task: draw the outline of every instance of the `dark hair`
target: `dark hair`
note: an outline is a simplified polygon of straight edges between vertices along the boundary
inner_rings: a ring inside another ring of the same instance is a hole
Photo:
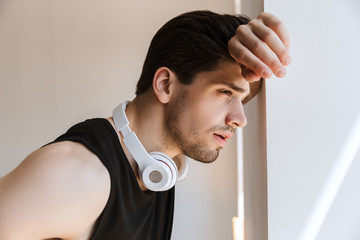
[[[152,86],[153,77],[157,69],[161,67],[167,67],[173,71],[181,82],[185,84],[191,84],[196,74],[200,72],[214,70],[222,61],[235,61],[230,55],[228,51],[228,42],[235,33],[238,26],[249,22],[249,18],[243,15],[216,14],[210,11],[194,11],[182,14],[170,20],[157,32],[152,40],[145,60],[140,78],[137,84],[136,95],[140,95]]]

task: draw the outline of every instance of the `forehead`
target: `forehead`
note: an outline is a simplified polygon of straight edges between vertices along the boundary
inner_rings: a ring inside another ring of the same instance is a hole
[[[194,80],[193,85],[197,85],[201,88],[205,88],[218,85],[223,85],[229,87],[238,92],[248,94],[250,90],[249,87],[249,82],[245,80],[242,76],[240,67],[238,64],[231,62],[224,62],[218,65],[217,69],[212,71],[204,72],[199,73]]]

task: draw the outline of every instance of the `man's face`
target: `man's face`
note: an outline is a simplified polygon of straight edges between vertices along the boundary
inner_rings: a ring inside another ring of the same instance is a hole
[[[165,132],[167,136],[168,144],[173,143],[186,155],[201,162],[209,163],[215,161],[219,154],[219,152],[226,144],[226,140],[234,134],[236,127],[244,127],[247,122],[242,103],[242,101],[249,93],[249,83],[242,77],[239,65],[230,62],[226,62],[219,65],[219,69],[208,72],[202,72],[198,74],[191,85],[185,85],[180,83],[175,95],[166,106]]]

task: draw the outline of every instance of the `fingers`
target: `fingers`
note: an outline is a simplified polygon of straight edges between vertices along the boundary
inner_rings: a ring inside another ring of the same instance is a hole
[[[274,53],[279,48],[284,55],[285,59],[288,55],[286,49],[274,32],[273,34],[276,36],[272,36],[273,41],[270,41],[273,46],[272,47],[262,40],[253,32],[256,32],[244,24],[238,28],[237,32],[238,31],[247,38],[238,39],[247,49],[251,50],[251,54],[257,57],[256,61],[249,63],[242,63],[246,66],[251,69],[256,73],[260,75],[265,78],[269,78],[271,76],[271,72],[275,73],[276,76],[283,77],[286,73],[286,71],[279,59],[284,56],[275,56]],[[268,31],[272,32],[271,30]]]
[[[251,75],[249,74],[254,75],[255,74],[262,77],[267,78],[271,77],[272,73],[271,69],[262,61],[255,55],[243,44],[239,41],[235,39],[229,41],[229,50],[232,55],[240,64],[248,69],[247,71],[243,72],[243,77],[248,80],[250,81],[248,78],[252,79],[253,77],[248,76],[244,76],[244,74]],[[231,44],[230,41],[234,41]]]
[[[290,41],[289,34],[286,28],[282,22],[275,16],[274,15],[269,13],[264,12],[259,15],[259,19],[263,19],[262,20],[266,26],[267,26],[275,32],[277,32],[276,33],[284,44],[287,49],[289,49],[290,45]]]
[[[282,33],[279,35],[274,31],[263,23],[261,20],[255,19],[249,23],[251,27],[253,34],[261,40],[264,46],[269,47],[272,52],[275,53],[278,59],[273,59],[274,63],[272,64],[277,64],[277,67],[279,63],[285,66],[289,65],[291,61],[291,59],[289,55],[289,51],[284,42],[281,40],[280,35],[282,35]],[[289,45],[288,40],[285,40],[287,45]],[[271,60],[267,58],[268,62]]]
[[[239,26],[233,38],[232,37],[228,43],[229,51],[231,55],[242,67],[244,78],[250,81],[257,81],[260,77],[267,78],[271,77],[272,73],[279,77],[284,77],[286,73],[286,69],[283,67],[290,64],[291,60],[289,53],[289,48],[290,44],[289,35],[285,27],[282,22],[278,20],[275,16],[269,13],[261,13],[257,19],[251,20],[248,24]]]

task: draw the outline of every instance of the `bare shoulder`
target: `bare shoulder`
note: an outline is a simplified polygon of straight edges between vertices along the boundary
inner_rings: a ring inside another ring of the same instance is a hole
[[[86,230],[94,223],[106,205],[110,191],[110,177],[108,172],[97,156],[80,143],[66,141],[49,145],[34,152],[30,155],[12,172],[0,180],[0,239],[22,239],[69,238]],[[18,226],[22,226],[20,232]],[[12,236],[7,238],[4,236]]]

